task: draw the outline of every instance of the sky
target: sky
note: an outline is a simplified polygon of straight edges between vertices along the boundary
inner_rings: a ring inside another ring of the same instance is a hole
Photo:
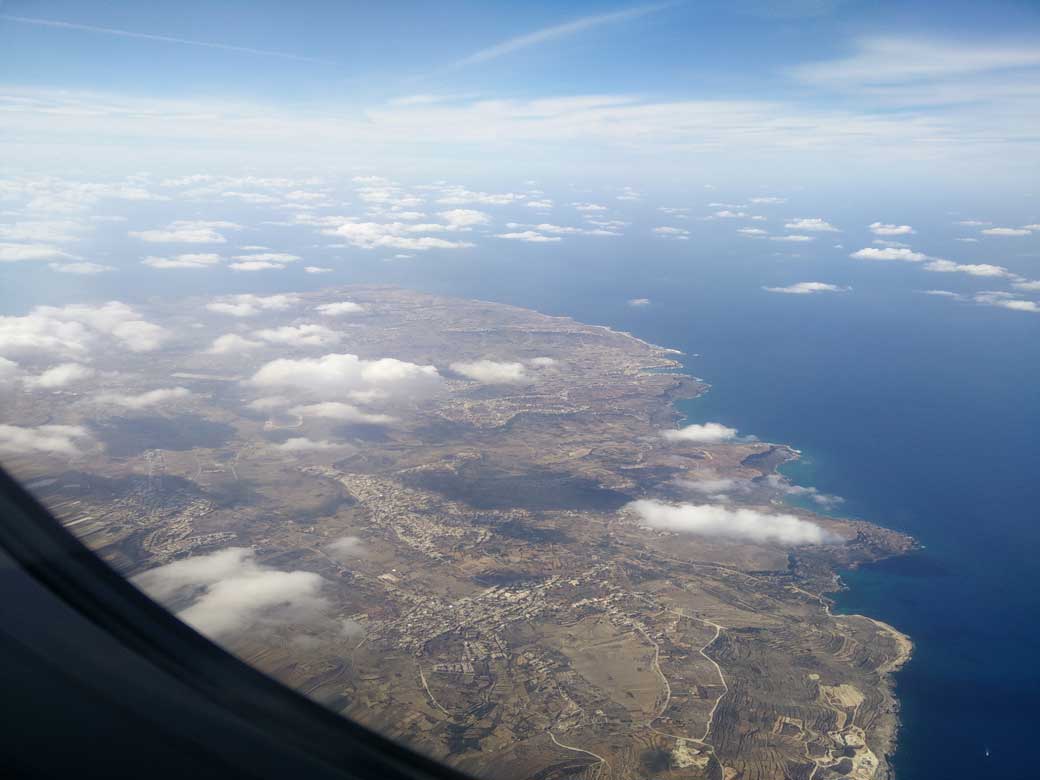
[[[137,3],[111,2],[5,2],[0,6],[0,152],[15,167],[174,172],[179,166],[295,168],[435,175],[446,170],[496,176],[524,174],[611,180],[634,173],[662,183],[692,174],[789,183],[793,177],[815,184],[852,175],[865,184],[893,175],[966,185],[984,174],[994,187],[1020,190],[1037,177],[1037,128],[1040,122],[1040,10],[1031,2],[828,2],[824,0],[625,3],[437,3],[225,2]]]

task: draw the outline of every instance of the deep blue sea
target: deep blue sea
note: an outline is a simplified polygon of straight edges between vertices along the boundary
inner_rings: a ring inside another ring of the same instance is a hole
[[[436,253],[391,263],[375,252],[319,249],[313,231],[250,234],[248,241],[307,255],[308,262],[337,269],[319,277],[291,271],[236,276],[226,269],[159,273],[141,267],[116,237],[100,261],[125,266],[125,273],[85,280],[7,267],[0,270],[3,311],[18,314],[34,303],[304,289],[349,282],[384,282],[436,292],[512,303],[626,330],[649,341],[684,351],[686,369],[713,385],[709,393],[682,408],[693,420],[721,422],[766,440],[791,444],[807,456],[788,472],[795,479],[846,499],[842,512],[908,532],[925,546],[921,552],[844,575],[849,588],[837,596],[839,609],[875,616],[909,634],[916,644],[914,659],[897,677],[904,725],[894,763],[900,780],[1037,777],[1035,747],[1040,674],[1040,316],[924,296],[916,290],[940,287],[962,291],[987,289],[986,281],[925,273],[910,264],[869,264],[847,260],[848,249],[868,244],[869,235],[839,235],[846,249],[836,250],[828,237],[790,256],[787,247],[735,237],[732,226],[693,225],[694,241],[649,240],[647,223],[622,239],[575,238],[550,246],[488,241],[468,252]],[[1036,245],[1019,244],[999,256],[949,240],[951,216],[936,210],[910,215],[926,251],[966,262],[1000,262],[1031,278],[1040,277]],[[844,295],[793,296],[766,294],[760,287],[810,280],[854,286]],[[867,224],[871,217],[843,215],[845,224]],[[650,305],[634,309],[626,301],[649,297]]]

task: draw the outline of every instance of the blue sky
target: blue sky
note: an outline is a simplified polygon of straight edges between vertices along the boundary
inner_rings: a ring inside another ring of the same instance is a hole
[[[778,180],[813,167],[877,176],[879,166],[895,163],[935,175],[988,176],[1022,182],[1036,174],[1036,127],[1040,122],[1040,15],[1034,2],[873,3],[808,0],[774,3],[738,2],[614,3],[321,3],[229,2],[161,4],[121,2],[9,2],[0,6],[0,107],[5,109],[1,138],[11,160],[113,164],[130,156],[143,164],[195,160],[243,166],[276,158],[280,163],[354,166],[377,162],[433,173],[438,165],[513,173],[529,165],[553,166],[564,175],[591,175],[631,168],[662,177],[684,169],[729,173],[774,171]]]

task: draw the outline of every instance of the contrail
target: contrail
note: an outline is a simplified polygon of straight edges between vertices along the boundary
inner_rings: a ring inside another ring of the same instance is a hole
[[[45,27],[73,30],[166,43],[179,44],[263,56],[328,65],[335,65],[332,62],[290,53],[188,39],[95,26],[62,21],[0,14],[0,20]]]
[[[584,17],[562,24],[546,28],[510,39],[476,52],[449,65],[445,70],[453,70],[484,62],[551,40],[569,36],[598,26],[631,20],[674,6],[675,2],[639,6],[609,13]]]

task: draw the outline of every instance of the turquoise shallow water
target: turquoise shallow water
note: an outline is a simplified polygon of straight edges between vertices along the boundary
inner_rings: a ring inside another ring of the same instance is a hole
[[[145,269],[116,240],[101,260],[126,267],[126,273],[82,281],[11,265],[0,269],[0,309],[17,314],[38,303],[297,290],[350,282],[392,283],[442,293],[501,301],[627,330],[648,341],[683,350],[686,369],[712,384],[710,393],[683,406],[692,419],[717,421],[806,452],[807,463],[788,467],[794,479],[847,499],[840,511],[912,533],[926,548],[918,553],[845,574],[849,589],[837,595],[839,609],[873,615],[912,635],[916,656],[897,678],[904,723],[895,764],[900,780],[1035,776],[1034,728],[1040,685],[1040,593],[1037,562],[1040,558],[1040,446],[1040,316],[961,304],[913,292],[937,282],[915,268],[855,264],[822,247],[800,250],[800,256],[778,258],[761,243],[734,242],[730,233],[683,243],[637,238],[568,241],[556,246],[501,245],[389,263],[369,252],[313,250],[313,234],[301,234],[298,246],[279,235],[255,232],[249,241],[307,254],[307,262],[336,268],[320,278],[290,271],[244,276],[224,270],[162,274]],[[852,284],[855,293],[828,297],[770,295],[759,288],[809,279]],[[1035,259],[1023,255],[1014,270],[1036,277]],[[626,300],[647,297],[651,305],[632,309]],[[916,226],[927,218],[907,212]]]

